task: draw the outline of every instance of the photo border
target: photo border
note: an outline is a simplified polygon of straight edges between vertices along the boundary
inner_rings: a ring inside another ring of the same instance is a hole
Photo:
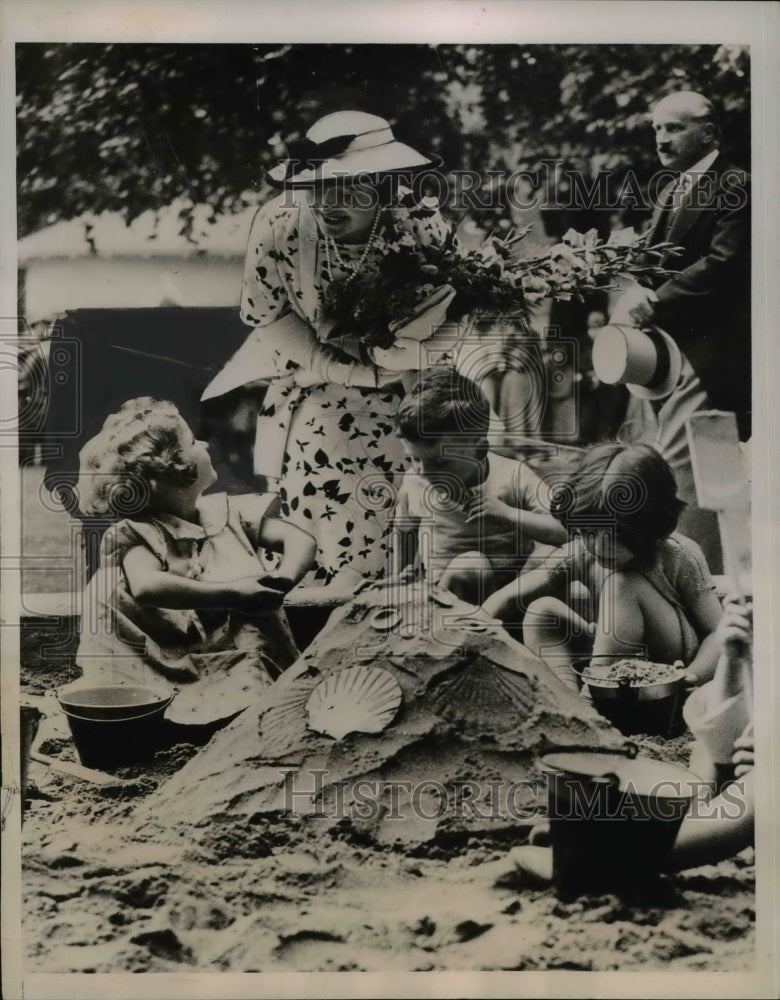
[[[16,317],[16,253],[13,47],[16,42],[58,41],[167,42],[304,42],[503,43],[684,43],[731,42],[751,45],[753,164],[753,340],[754,437],[752,450],[755,619],[757,784],[772,800],[759,802],[756,829],[757,964],[755,973],[626,973],[516,972],[407,973],[273,974],[179,974],[49,975],[25,973],[21,957],[19,858],[20,848],[18,778],[19,632],[9,625],[18,620],[20,571],[13,561],[19,536],[18,471],[14,448],[1,448],[0,523],[3,545],[0,639],[2,643],[3,862],[2,935],[4,996],[48,999],[156,996],[170,998],[457,996],[494,997],[655,997],[678,996],[759,997],[778,993],[776,912],[780,912],[777,860],[780,855],[780,815],[778,811],[777,667],[771,656],[779,646],[776,619],[777,563],[780,555],[778,449],[778,296],[777,169],[778,7],[772,3],[684,2],[604,2],[548,3],[417,0],[226,0],[220,3],[135,0],[9,0],[4,6],[0,65],[2,176],[0,231],[0,317]],[[15,371],[4,370],[0,418],[13,419],[15,411]]]

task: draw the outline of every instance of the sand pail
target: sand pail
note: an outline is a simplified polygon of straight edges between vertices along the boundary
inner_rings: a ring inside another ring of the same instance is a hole
[[[557,749],[542,756],[541,764],[548,777],[548,809],[553,857],[553,884],[559,899],[572,899],[584,893],[627,890],[653,881],[663,869],[682,821],[702,783],[694,773],[679,765],[637,756],[635,744],[628,744],[617,751],[600,748]]]
[[[659,681],[639,676],[633,679],[626,677],[611,679],[612,665],[590,665],[584,670],[582,679],[588,686],[593,703],[597,710],[625,735],[644,734],[658,734],[669,738],[683,729],[682,716],[682,706],[686,696],[685,681],[685,671],[681,669],[668,673]]]
[[[149,761],[160,745],[163,732],[163,714],[177,692],[130,685],[108,685],[70,689],[57,694],[58,700],[67,718],[75,746],[83,766],[101,769]]]

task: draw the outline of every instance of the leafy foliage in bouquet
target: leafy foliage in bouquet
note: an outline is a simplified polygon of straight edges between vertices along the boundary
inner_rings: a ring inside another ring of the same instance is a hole
[[[356,275],[331,282],[324,303],[326,316],[360,338],[366,346],[388,348],[394,344],[398,329],[424,307],[427,299],[443,286],[450,286],[456,293],[446,313],[451,322],[479,314],[527,319],[531,309],[546,297],[561,299],[583,298],[586,293],[609,286],[610,279],[626,276],[663,276],[669,273],[660,266],[663,259],[681,252],[666,243],[646,248],[644,238],[627,229],[612,234],[607,242],[600,241],[596,229],[581,234],[570,228],[560,243],[550,247],[518,247],[533,227],[529,226],[504,237],[491,236],[478,248],[463,253],[452,233],[444,241],[422,246],[400,246],[387,252],[380,261],[378,273]]]

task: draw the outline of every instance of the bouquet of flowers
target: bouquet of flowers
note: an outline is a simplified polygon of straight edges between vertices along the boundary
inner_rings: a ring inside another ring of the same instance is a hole
[[[527,321],[531,309],[547,296],[559,299],[582,298],[585,293],[609,286],[609,279],[626,276],[664,276],[669,273],[660,266],[664,257],[678,253],[668,242],[649,247],[632,229],[614,232],[606,242],[600,241],[596,229],[583,234],[571,229],[552,247],[528,247],[525,254],[519,246],[533,227],[529,226],[501,238],[491,235],[481,247],[462,253],[452,232],[444,241],[422,246],[402,246],[389,250],[380,260],[378,273],[355,275],[330,282],[324,303],[325,315],[337,325],[349,329],[367,347],[391,348],[401,328],[425,310],[427,303],[442,301],[444,289],[455,294],[448,296],[447,319],[458,322],[468,315],[510,316]]]

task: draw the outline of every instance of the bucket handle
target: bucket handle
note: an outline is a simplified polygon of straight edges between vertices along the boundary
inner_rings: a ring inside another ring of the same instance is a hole
[[[139,721],[160,713],[165,711],[170,705],[179,692],[178,686],[173,688],[167,701],[163,704],[159,704],[149,712],[139,715],[121,718],[99,719],[85,717],[68,710],[57,697],[63,712],[67,717],[76,719],[80,721],[93,722],[99,723],[104,722],[114,723],[128,721]]]
[[[161,713],[167,708],[172,699],[167,702],[157,706],[151,711],[141,715],[119,718],[97,719],[78,715],[73,712],[68,710],[63,707],[63,712],[67,717],[92,723],[115,723],[127,721],[139,721]]]
[[[553,744],[540,748],[540,754],[545,755],[553,753],[574,752],[594,752],[624,756],[628,759],[632,760],[636,758],[639,752],[639,748],[637,744],[631,741],[626,741],[619,747],[595,747],[592,745],[561,745]]]

